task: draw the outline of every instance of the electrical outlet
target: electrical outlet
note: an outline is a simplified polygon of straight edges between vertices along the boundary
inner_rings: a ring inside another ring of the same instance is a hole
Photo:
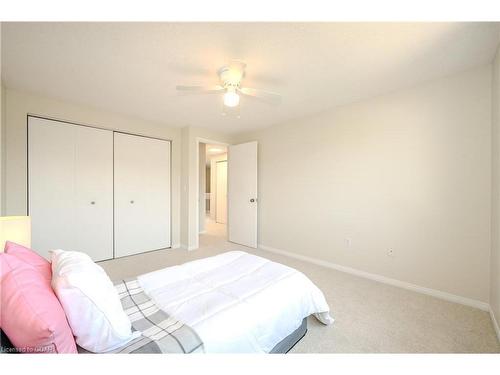
[[[347,247],[350,248],[352,245],[352,239],[350,238],[346,238],[345,242]]]
[[[387,256],[392,257],[394,257],[395,256],[394,251],[393,249],[389,249],[387,252]]]

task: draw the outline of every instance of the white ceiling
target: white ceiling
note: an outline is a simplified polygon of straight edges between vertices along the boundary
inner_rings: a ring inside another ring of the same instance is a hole
[[[492,60],[498,41],[498,24],[492,23],[2,23],[2,77],[6,86],[25,90],[174,126],[193,125],[231,132],[253,129],[322,111],[331,107],[390,91],[487,63]],[[221,116],[222,101],[218,94],[179,96],[174,89],[177,84],[217,84],[216,70],[232,59],[243,59],[248,65],[244,85],[279,92],[284,96],[281,105],[270,105],[251,98],[241,98],[240,119],[232,115]]]

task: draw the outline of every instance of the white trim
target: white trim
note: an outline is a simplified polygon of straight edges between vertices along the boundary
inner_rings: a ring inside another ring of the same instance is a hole
[[[496,333],[498,341],[500,342],[500,327],[497,320],[496,319],[494,312],[490,306],[490,308],[489,310],[491,319]]]
[[[182,246],[178,243],[171,246],[172,249],[177,249],[181,247]]]
[[[441,291],[420,286],[395,279],[389,278],[384,276],[363,271],[322,260],[274,248],[259,243],[259,248],[263,250],[282,255],[297,259],[332,269],[361,277],[386,284],[417,292],[452,302],[480,309],[484,311],[490,311],[490,307],[488,303],[464,297]]]

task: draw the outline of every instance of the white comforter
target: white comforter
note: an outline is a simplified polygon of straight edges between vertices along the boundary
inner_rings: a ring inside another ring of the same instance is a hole
[[[232,251],[215,256],[186,263],[139,276],[138,279],[144,291],[155,301],[158,306],[172,316],[193,328],[204,342],[205,351],[210,353],[221,352],[250,352],[267,353],[280,341],[300,326],[303,319],[313,313],[323,324],[330,324],[334,321],[329,314],[329,307],[322,293],[305,275],[294,269],[241,251]]]

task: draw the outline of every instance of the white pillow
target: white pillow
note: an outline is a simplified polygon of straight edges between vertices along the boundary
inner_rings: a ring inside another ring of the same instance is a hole
[[[65,312],[77,344],[86,350],[97,353],[106,352],[121,347],[141,333],[131,331],[131,322],[122,307],[117,291],[108,276],[102,268],[93,262],[87,254],[71,251],[55,250],[51,252],[52,268],[52,286]]]

